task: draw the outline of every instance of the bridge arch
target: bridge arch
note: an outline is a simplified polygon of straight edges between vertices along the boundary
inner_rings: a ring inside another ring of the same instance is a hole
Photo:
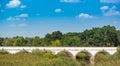
[[[75,56],[76,60],[81,61],[87,61],[87,63],[90,63],[90,58],[91,60],[92,55],[89,51],[85,50],[81,50],[83,51],[79,51]]]
[[[110,52],[109,52],[105,50],[101,50],[97,52],[96,52],[95,56],[99,53],[101,53],[105,55],[110,55]]]
[[[61,55],[69,57],[73,57],[73,55],[70,51],[66,50],[62,50],[60,51],[55,55]]]
[[[17,51],[16,54],[23,53],[28,53],[30,52],[24,49]]]
[[[94,59],[95,64],[97,62],[98,62],[106,60],[107,58],[110,54],[109,52],[105,50],[100,50],[102,51],[99,51],[95,54]]]
[[[50,53],[54,55],[55,55],[55,52],[51,50],[40,50],[43,51],[44,55],[46,53]]]
[[[10,54],[9,51],[7,51],[3,49],[1,51],[0,49],[0,54]]]
[[[85,50],[84,50],[77,52],[78,53],[74,56],[76,56],[80,53],[84,53],[89,56],[93,56],[92,55],[89,51]]]

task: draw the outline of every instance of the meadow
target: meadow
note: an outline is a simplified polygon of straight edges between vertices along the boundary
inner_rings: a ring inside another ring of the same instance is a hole
[[[95,58],[95,62],[96,63],[92,64],[89,63],[89,59],[87,59],[87,55],[83,54],[85,53],[78,54],[77,58],[75,59],[71,57],[66,52],[62,52],[56,55],[52,54],[52,52],[50,51],[46,51],[44,52],[39,50],[35,50],[31,53],[29,53],[25,51],[22,51],[16,54],[9,54],[6,52],[0,52],[0,66],[120,66],[120,50],[118,50],[118,52],[113,55],[106,54],[102,53],[103,52],[97,54]]]

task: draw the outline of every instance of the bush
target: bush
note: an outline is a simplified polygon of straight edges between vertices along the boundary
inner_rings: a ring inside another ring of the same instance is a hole
[[[99,62],[103,61],[103,62],[107,60],[107,59],[111,56],[105,52],[100,52],[96,54],[95,57],[95,62]]]
[[[85,64],[89,63],[90,59],[89,61],[90,57],[88,56],[87,55],[85,52],[80,52],[82,53],[78,53],[76,56],[76,59],[84,66],[85,66]]]
[[[32,54],[40,56],[44,56],[43,55],[44,52],[38,49],[35,50],[34,51],[33,49]]]
[[[48,51],[44,51],[43,56],[47,58],[54,58],[55,56],[51,51],[47,50]]]
[[[65,51],[62,51],[58,53],[57,56],[60,57],[71,57],[72,56],[69,52]]]

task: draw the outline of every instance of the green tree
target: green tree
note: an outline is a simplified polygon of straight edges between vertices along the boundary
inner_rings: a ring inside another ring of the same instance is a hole
[[[51,36],[52,40],[58,40],[56,39],[61,40],[62,36],[62,32],[58,31],[53,31],[55,32],[52,32]]]
[[[39,36],[35,36],[33,39],[32,44],[32,46],[41,46],[41,40]]]
[[[0,36],[0,46],[2,46],[4,39],[5,38],[1,38]]]
[[[52,41],[52,45],[50,46],[54,47],[61,46],[61,44],[60,40],[54,40],[56,41]]]
[[[11,38],[5,38],[3,41],[3,46],[13,46],[14,40]]]
[[[18,37],[14,38],[14,41],[13,46],[24,46],[25,44],[24,38],[22,37]]]
[[[32,46],[32,44],[33,38],[27,37],[23,40],[25,40],[25,46]]]

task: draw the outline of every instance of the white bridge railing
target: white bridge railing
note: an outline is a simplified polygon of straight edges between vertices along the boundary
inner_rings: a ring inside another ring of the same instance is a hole
[[[74,56],[76,56],[77,53],[78,55],[78,53],[83,51],[86,52],[87,52],[93,56],[97,55],[95,54],[102,51],[106,52],[110,54],[114,54],[117,50],[117,47],[0,47],[0,50],[4,50],[12,54],[18,53],[19,52],[23,50],[25,50],[29,52],[31,52],[36,49],[43,50],[41,51],[49,50],[56,54],[62,51],[66,51],[70,53]]]

